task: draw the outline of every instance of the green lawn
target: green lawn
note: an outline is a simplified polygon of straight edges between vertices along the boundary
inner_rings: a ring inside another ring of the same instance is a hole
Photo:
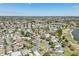
[[[67,39],[73,43],[77,43],[76,42],[74,39],[74,38],[71,37],[70,33],[66,28],[64,31],[63,29],[63,34]]]
[[[63,33],[66,38],[67,38],[70,44],[71,41],[74,45],[77,41],[74,40],[74,38],[72,38],[69,32],[69,31],[66,30],[68,29],[64,30],[64,33]],[[76,51],[71,51],[68,47],[64,47],[64,55],[69,56],[73,54],[78,55],[79,53],[79,52],[75,50]]]
[[[47,43],[44,41],[43,40],[40,44],[40,54],[44,54],[46,50],[47,47]]]
[[[72,55],[73,51],[72,51],[67,47],[65,47],[64,50],[64,55],[66,56],[68,56]]]

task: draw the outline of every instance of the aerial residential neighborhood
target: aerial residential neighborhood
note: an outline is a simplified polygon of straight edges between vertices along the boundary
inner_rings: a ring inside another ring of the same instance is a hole
[[[79,56],[79,3],[0,3],[0,56]]]
[[[65,56],[75,55],[79,55],[79,41],[76,39],[74,34],[73,31],[76,31],[76,28],[78,32],[79,30],[79,24],[78,26],[79,19],[78,21],[79,17],[64,17],[66,16],[62,17],[57,16],[55,17],[52,16],[48,17],[30,17],[32,16],[28,17],[24,16],[25,17],[18,16],[14,17],[16,16],[0,16],[0,56],[63,56],[67,55]],[[63,19],[62,21],[60,20]],[[58,20],[55,20],[56,19]],[[76,20],[73,20],[74,19]]]

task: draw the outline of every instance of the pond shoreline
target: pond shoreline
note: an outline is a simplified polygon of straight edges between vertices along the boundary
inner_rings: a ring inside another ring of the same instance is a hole
[[[72,38],[74,38],[73,33],[72,35],[73,29],[70,29],[70,34]]]
[[[77,42],[79,41],[78,37],[79,37],[78,35],[79,33],[77,32],[79,28],[75,28],[70,30],[70,34],[73,39]],[[75,38],[76,39],[74,39],[74,38]]]

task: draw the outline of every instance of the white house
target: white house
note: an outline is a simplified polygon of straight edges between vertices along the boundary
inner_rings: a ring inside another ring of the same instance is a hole
[[[34,54],[37,56],[41,56],[39,52],[36,50],[35,49]]]
[[[45,36],[47,39],[50,35],[51,34],[45,34]]]
[[[51,36],[51,41],[53,42],[57,42],[57,40],[55,36]]]
[[[19,51],[15,51],[17,52],[13,52],[12,51],[11,56],[22,56],[21,52]]]
[[[63,53],[64,51],[63,47],[59,44],[55,46],[55,51],[58,52]]]

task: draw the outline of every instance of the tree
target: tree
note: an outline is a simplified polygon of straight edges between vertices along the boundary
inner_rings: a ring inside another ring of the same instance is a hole
[[[29,45],[28,48],[29,49],[33,48],[33,45]]]
[[[42,47],[41,49],[40,47],[39,51],[43,51]]]
[[[79,56],[77,54],[73,54],[70,56]]]
[[[28,32],[27,32],[23,35],[26,37],[30,37],[30,33]]]
[[[63,47],[67,46],[66,42],[62,42],[62,47]]]
[[[58,41],[60,44],[62,41],[62,39],[60,37]]]
[[[47,52],[42,56],[50,56],[50,54],[51,53]]]
[[[58,29],[60,30],[57,30],[57,33],[58,37],[61,37],[62,33],[62,29]]]
[[[66,42],[68,42],[67,38],[65,41]]]
[[[53,43],[51,46],[51,48],[55,48],[55,44]]]
[[[54,43],[50,41],[49,40],[49,45],[52,45]]]
[[[30,35],[30,33],[28,32],[21,31],[21,34],[26,37],[29,37]]]
[[[46,41],[51,41],[50,38],[47,38]]]
[[[31,43],[27,46],[28,48],[29,49],[33,48],[33,44]]]
[[[65,36],[62,36],[62,39],[65,39]]]

